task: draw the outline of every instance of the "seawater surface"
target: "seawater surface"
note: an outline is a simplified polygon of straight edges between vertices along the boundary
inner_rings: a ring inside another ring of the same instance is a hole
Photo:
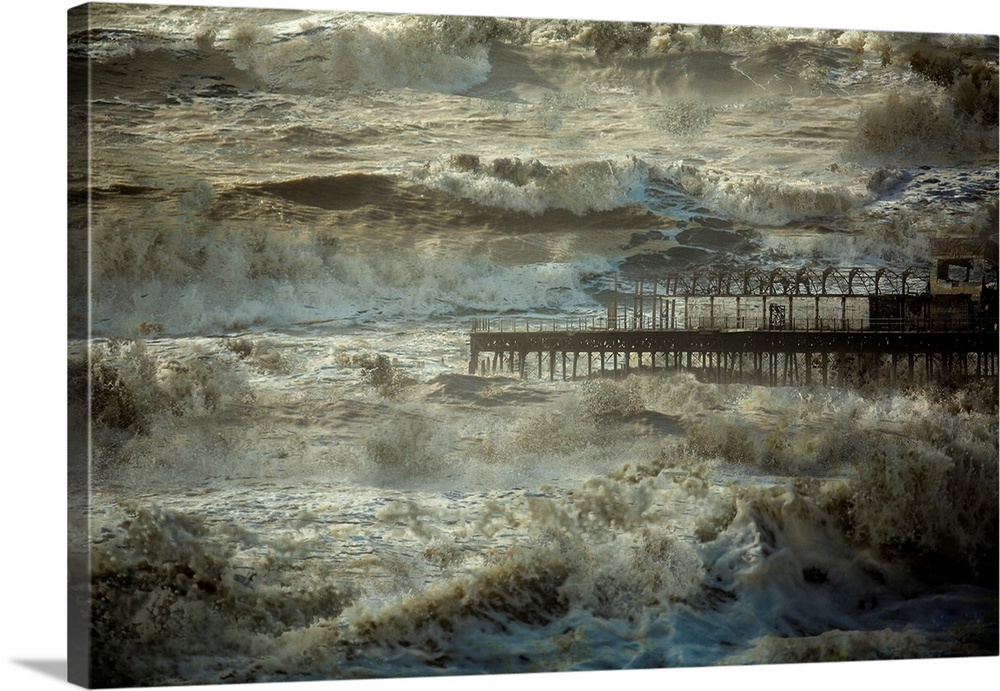
[[[706,383],[690,372],[569,381],[469,376],[468,330],[475,318],[554,319],[603,315],[614,274],[633,278],[717,267],[928,266],[932,237],[997,237],[997,38],[991,36],[97,4],[70,34],[71,136],[90,138],[91,168],[70,174],[70,261],[89,270],[71,273],[69,369],[71,440],[90,460],[71,470],[71,503],[81,517],[70,557],[88,577],[77,589],[89,609],[94,683],[135,686],[997,655],[997,382],[900,388],[765,387]]]

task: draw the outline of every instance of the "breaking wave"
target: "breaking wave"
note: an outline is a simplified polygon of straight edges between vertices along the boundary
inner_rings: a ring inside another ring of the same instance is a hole
[[[460,93],[486,80],[490,70],[486,45],[470,41],[442,41],[442,30],[431,21],[367,15],[355,21],[303,19],[295,31],[276,34],[274,28],[247,23],[236,26],[220,37],[220,43],[230,51],[237,67],[252,73],[272,87],[291,89],[330,89],[371,90],[405,88],[427,89],[448,93]]]
[[[997,434],[983,434],[982,421],[969,419],[967,394],[863,395],[846,391],[807,395],[795,390],[697,385],[683,377],[643,378],[641,386],[646,407],[689,401],[684,416],[695,415],[705,402],[740,410],[766,430],[768,416],[788,416],[807,426],[818,416],[838,417],[843,438],[860,433],[867,438],[843,460],[851,470],[826,477],[813,475],[809,448],[788,449],[790,477],[755,484],[721,483],[714,476],[740,459],[680,441],[662,448],[660,455],[582,480],[572,491],[449,494],[445,503],[414,491],[381,499],[340,532],[289,494],[286,522],[264,534],[200,514],[136,503],[122,507],[121,522],[98,537],[93,575],[96,592],[115,596],[95,599],[101,635],[94,643],[105,674],[116,682],[169,679],[171,672],[144,644],[164,638],[179,656],[254,654],[245,671],[227,681],[363,674],[424,674],[443,665],[454,672],[497,671],[517,659],[518,669],[531,670],[534,659],[556,655],[563,670],[597,664],[619,668],[635,656],[653,666],[718,663],[701,645],[730,662],[828,661],[938,654],[988,654],[996,625],[961,608],[965,597],[980,602],[996,579]],[[381,427],[363,443],[375,454],[375,439],[390,440],[383,464],[421,445],[432,466],[408,466],[403,472],[438,472],[434,426],[419,423]],[[900,627],[910,608],[938,611],[941,631],[928,625]],[[371,550],[372,530],[392,531],[396,547]],[[913,594],[940,580],[967,585],[945,593]],[[700,622],[697,641],[671,635],[693,618]],[[591,645],[609,639],[629,648],[623,660],[612,647]],[[877,428],[909,419],[900,435]],[[719,645],[737,630],[743,634],[739,645]],[[967,641],[951,633],[951,628],[972,633]],[[212,680],[212,666],[199,671]],[[365,578],[343,578],[360,570]]]
[[[649,170],[644,162],[633,158],[622,161],[593,161],[563,165],[547,165],[537,160],[522,160],[518,158],[499,158],[484,162],[477,155],[461,154],[452,156],[448,161],[427,167],[418,174],[417,179],[431,188],[485,207],[537,216],[551,210],[563,210],[582,215],[592,212],[603,212],[636,205],[644,190]]]
[[[513,266],[497,263],[482,255],[459,260],[432,256],[417,249],[362,257],[338,251],[325,233],[265,233],[226,231],[212,238],[143,225],[128,233],[119,227],[95,227],[93,262],[97,289],[94,294],[94,333],[123,336],[144,329],[162,333],[218,332],[265,324],[289,325],[296,322],[470,315],[478,313],[532,312],[594,305],[583,282],[586,276],[609,270],[609,261],[600,259]]]
[[[841,216],[860,207],[868,198],[868,192],[842,186],[804,181],[791,181],[768,177],[764,174],[739,175],[678,163],[656,167],[652,174],[697,199],[717,213],[742,222],[770,226],[781,226],[797,221],[812,220]]]

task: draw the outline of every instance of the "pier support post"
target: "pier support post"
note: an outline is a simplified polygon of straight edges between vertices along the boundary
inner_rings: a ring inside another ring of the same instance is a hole
[[[469,366],[469,375],[475,375],[479,364],[479,354],[477,350],[473,349],[471,352]]]
[[[817,302],[815,293],[808,295],[798,328],[812,333],[787,333],[769,329],[767,320],[759,331],[731,330],[731,319],[723,331],[666,331],[666,311],[657,305],[640,332],[576,330],[568,320],[564,332],[530,329],[510,330],[509,319],[503,332],[476,327],[468,338],[468,374],[533,376],[536,366],[541,379],[548,370],[548,379],[554,382],[559,365],[555,360],[562,354],[562,381],[584,376],[581,355],[587,354],[586,377],[602,375],[613,366],[615,376],[629,376],[638,367],[643,373],[656,373],[659,368],[679,371],[686,368],[702,380],[719,383],[742,382],[761,385],[794,385],[853,386],[864,382],[899,386],[908,379],[914,384],[953,380],[957,383],[996,375],[995,334],[969,331],[937,332],[903,330],[842,332],[836,326],[837,318],[812,321],[811,309]],[[760,297],[768,307],[785,305],[780,296],[772,294]],[[710,313],[721,325],[725,303],[719,303]],[[756,311],[738,301],[740,328],[746,311]],[[601,372],[594,369],[594,355],[601,356]],[[841,299],[841,319],[846,319],[843,296],[832,296]],[[655,317],[659,331],[649,329],[656,313],[665,317]],[[697,302],[689,318],[699,315]],[[709,308],[708,294],[704,296],[704,307]],[[851,323],[843,320],[841,326],[851,327]],[[572,365],[567,361],[572,351]]]

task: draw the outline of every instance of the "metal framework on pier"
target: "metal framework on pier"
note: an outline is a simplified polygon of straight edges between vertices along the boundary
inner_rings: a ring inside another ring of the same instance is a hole
[[[820,269],[813,267],[762,269],[752,268],[685,273],[650,281],[652,294],[656,295],[659,287],[663,296],[682,297],[739,296],[743,297],[773,295],[818,296],[916,295],[927,292],[930,279],[930,269],[922,267],[912,267],[898,272],[888,267],[843,269],[832,267]],[[644,293],[644,281],[638,281],[638,289]]]

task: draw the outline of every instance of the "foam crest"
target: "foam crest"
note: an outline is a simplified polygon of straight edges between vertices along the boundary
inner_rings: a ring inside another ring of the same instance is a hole
[[[582,284],[583,275],[607,270],[609,261],[599,260],[508,266],[477,255],[455,261],[415,250],[365,256],[337,254],[321,233],[238,232],[229,230],[207,237],[183,228],[174,229],[138,224],[126,231],[102,223],[96,227],[93,238],[95,333],[118,335],[134,334],[144,324],[163,333],[217,332],[264,324],[286,324],[327,319],[397,318],[519,312],[593,305]]]
[[[177,451],[184,444],[192,456],[199,457],[194,447],[204,444],[202,451],[222,455],[210,431],[201,439],[199,423],[236,411],[244,412],[254,397],[246,372],[226,354],[212,353],[197,346],[185,353],[153,354],[142,339],[95,343],[90,349],[90,382],[86,378],[86,361],[82,358],[72,359],[69,364],[71,385],[71,406],[86,406],[89,387],[93,448],[93,470],[101,477],[108,473],[118,481],[142,468],[166,470],[173,467],[178,458],[188,458]],[[184,430],[169,448],[163,448],[158,436],[177,419]]]
[[[393,419],[375,428],[364,441],[365,458],[371,466],[365,473],[375,484],[404,481],[410,484],[424,481],[448,466],[452,437],[444,426],[403,407],[395,411]]]
[[[700,590],[704,571],[695,550],[666,528],[648,522],[653,519],[641,515],[651,502],[636,499],[649,488],[640,484],[593,481],[582,486],[572,499],[528,498],[528,513],[508,514],[506,530],[518,532],[518,545],[489,548],[479,563],[465,563],[460,574],[436,581],[419,593],[384,603],[359,603],[344,613],[353,640],[390,647],[408,655],[413,647],[431,651],[451,650],[460,631],[480,632],[524,624],[541,627],[575,610],[606,619],[630,619],[647,609],[692,598]],[[447,551],[446,537],[426,527],[440,524],[445,516],[415,505],[396,503],[382,513],[389,520],[405,524],[438,555]],[[613,538],[609,528],[621,531],[620,539]],[[461,519],[452,515],[449,524]]]
[[[354,644],[373,645],[392,650],[398,655],[423,657],[420,651],[429,651],[432,658],[451,649],[461,634],[477,635],[519,624],[542,625],[566,613],[568,602],[560,592],[560,586],[567,576],[568,567],[558,546],[546,545],[535,547],[515,547],[498,554],[487,564],[466,575],[434,583],[423,592],[383,607],[373,607],[360,603],[345,612],[344,619],[348,626],[347,639]],[[489,651],[479,651],[492,664]],[[476,655],[471,649],[466,655]]]
[[[275,640],[288,631],[305,628],[320,620],[338,615],[357,594],[334,573],[334,564],[315,565],[307,572],[291,567],[291,554],[280,538],[265,539],[250,530],[207,521],[204,517],[161,506],[126,505],[124,518],[114,530],[107,530],[93,552],[92,576],[95,671],[94,682],[101,686],[126,686],[154,682],[170,684],[177,674],[169,658],[189,656],[251,656],[275,651]]]
[[[686,449],[695,455],[773,475],[812,478],[805,484],[797,485],[813,511],[827,512],[840,531],[840,539],[873,547],[888,558],[919,565],[923,577],[934,579],[945,575],[977,582],[995,577],[997,542],[998,463],[995,386],[985,385],[981,391],[938,392],[930,391],[867,393],[847,391],[834,392],[732,387],[710,419],[688,412]],[[841,475],[845,480],[817,481],[824,476]],[[829,537],[817,542],[833,544]]]
[[[857,463],[858,483],[852,499],[852,529],[857,538],[875,545],[887,554],[908,559],[920,558],[928,576],[939,577],[941,573],[995,583],[997,564],[998,463],[997,456],[998,440],[996,427],[965,416],[931,415],[915,419],[905,426],[907,436],[902,439],[884,439],[878,444],[873,444],[870,459]]]
[[[891,158],[899,161],[926,160],[928,156],[939,156],[958,145],[961,137],[961,127],[941,97],[930,93],[912,93],[890,92],[882,102],[866,108],[859,117],[856,137],[850,150],[857,158]]]
[[[897,631],[887,628],[880,631],[830,631],[816,636],[792,637],[767,635],[758,639],[749,651],[730,659],[737,664],[777,664],[898,659],[909,659],[926,657],[929,639],[927,634],[917,631]],[[934,647],[946,655],[962,654],[959,646],[939,644]]]
[[[455,155],[445,162],[425,168],[418,176],[419,181],[432,188],[486,207],[537,216],[551,210],[564,210],[580,215],[592,212],[609,211],[635,205],[645,188],[648,167],[642,161],[632,158],[621,161],[591,161],[553,166],[534,160],[500,158],[485,162],[475,155]]]
[[[275,37],[269,27],[243,24],[230,30],[222,43],[231,50],[237,67],[251,72],[267,83],[280,88],[318,90],[348,89],[353,90],[372,90],[406,88],[426,89],[458,94],[485,80],[491,68],[485,46],[469,42],[460,49],[453,45],[444,45],[431,24],[403,17],[398,18],[370,16],[348,21],[335,21],[312,25],[306,23],[296,32]]]
[[[820,182],[783,180],[762,174],[742,175],[707,169],[702,169],[686,164],[669,164],[655,169],[654,175],[678,187],[685,193],[698,198],[715,212],[740,221],[767,226],[780,226],[797,221],[842,216],[861,206],[867,199],[866,193],[842,186]]]
[[[581,547],[576,559],[576,567],[562,588],[574,603],[599,617],[610,619],[636,619],[648,608],[666,607],[671,603],[689,599],[699,592],[705,572],[700,558],[692,547],[679,539],[667,529],[659,526],[647,526],[632,535],[622,544]]]

